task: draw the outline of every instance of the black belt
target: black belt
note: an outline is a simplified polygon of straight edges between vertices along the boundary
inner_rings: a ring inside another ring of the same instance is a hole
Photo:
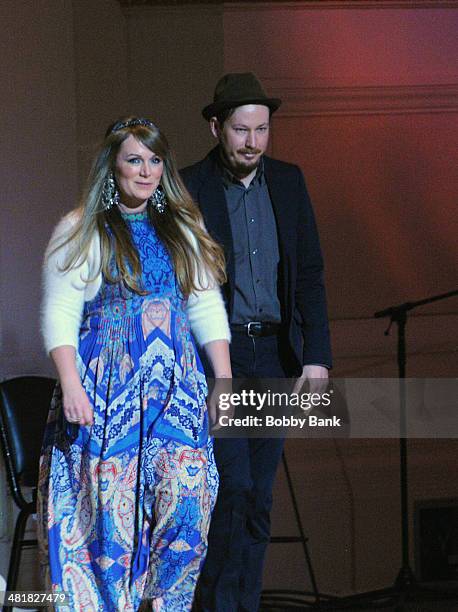
[[[230,327],[232,331],[239,332],[244,332],[247,336],[252,337],[260,337],[276,335],[280,332],[281,326],[279,323],[267,322],[252,321],[245,324],[231,324]]]

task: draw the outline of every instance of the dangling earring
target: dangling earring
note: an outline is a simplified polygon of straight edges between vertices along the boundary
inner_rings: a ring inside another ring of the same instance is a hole
[[[114,205],[119,203],[119,194],[114,177],[113,173],[111,170],[107,175],[104,181],[102,189],[102,207],[104,211],[108,210]]]
[[[163,189],[161,185],[159,185],[154,192],[147,201],[158,213],[163,214],[167,206],[167,202],[165,194]]]

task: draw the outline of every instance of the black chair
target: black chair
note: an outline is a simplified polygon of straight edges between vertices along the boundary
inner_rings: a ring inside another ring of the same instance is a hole
[[[3,456],[8,484],[14,501],[20,511],[16,521],[9,563],[6,590],[11,592],[16,589],[19,566],[23,548],[37,545],[37,539],[23,539],[28,518],[36,512],[36,498],[39,460],[46,421],[56,380],[50,378],[34,376],[23,376],[0,382],[0,443]],[[31,487],[33,491],[32,501],[26,501],[23,491],[23,487]],[[4,606],[2,610],[9,610],[10,606]]]

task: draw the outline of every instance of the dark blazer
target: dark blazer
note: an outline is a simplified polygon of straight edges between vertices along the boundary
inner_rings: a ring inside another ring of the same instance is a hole
[[[323,264],[314,215],[301,170],[297,166],[264,156],[264,170],[276,221],[280,256],[278,275],[278,291],[281,307],[284,331],[281,335],[280,348],[285,365],[291,376],[300,374],[303,364],[318,364],[331,366],[331,354],[325,292],[323,280]],[[200,162],[181,170],[181,175],[188,190],[201,209],[207,229],[214,239],[223,246],[226,257],[228,282],[221,288],[230,315],[233,303],[235,269],[233,255],[233,240],[221,173],[218,163],[218,147]]]

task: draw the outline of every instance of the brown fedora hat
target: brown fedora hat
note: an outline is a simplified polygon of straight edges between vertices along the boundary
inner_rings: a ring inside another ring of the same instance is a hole
[[[273,113],[280,106],[281,100],[277,98],[268,98],[256,76],[252,73],[230,73],[223,76],[216,85],[213,102],[205,107],[202,111],[203,117],[207,120],[224,110],[248,104],[259,104],[267,106]]]

